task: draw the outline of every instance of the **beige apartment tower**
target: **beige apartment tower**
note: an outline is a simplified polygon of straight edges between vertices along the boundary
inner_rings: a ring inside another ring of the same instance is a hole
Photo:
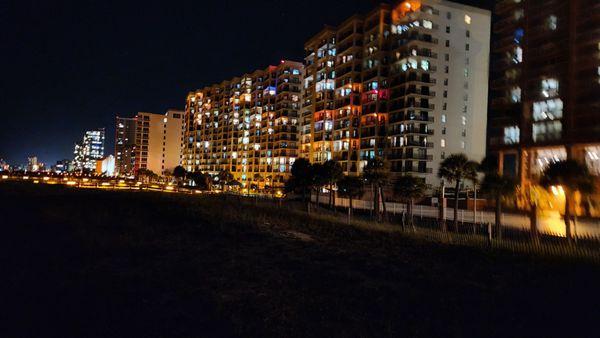
[[[184,126],[184,112],[175,110],[170,110],[165,114],[158,114],[143,112],[138,113],[136,117],[135,150],[135,171],[142,169],[147,169],[161,176],[173,171],[181,162],[181,156]]]

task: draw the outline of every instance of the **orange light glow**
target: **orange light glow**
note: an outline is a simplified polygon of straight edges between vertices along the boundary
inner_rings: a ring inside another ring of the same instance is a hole
[[[421,1],[415,0],[406,0],[401,3],[393,10],[392,14],[392,18],[393,22],[396,22],[407,15],[408,13],[418,11],[421,7]]]

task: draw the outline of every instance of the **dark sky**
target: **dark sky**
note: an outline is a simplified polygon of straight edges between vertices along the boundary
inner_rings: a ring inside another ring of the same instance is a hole
[[[132,116],[139,111],[162,113],[168,108],[183,108],[187,92],[275,63],[283,58],[302,60],[304,41],[326,24],[335,25],[354,13],[370,10],[378,2],[370,0],[304,0],[298,1],[276,0],[250,1],[218,0],[172,1],[79,1],[71,3],[64,1],[0,0],[0,43],[2,47],[0,83],[0,157],[12,164],[25,163],[28,155],[37,155],[41,161],[51,164],[61,158],[72,158],[73,142],[80,140],[84,130],[99,127],[107,128],[107,154],[113,153],[114,115]],[[458,1],[490,8],[491,0]]]

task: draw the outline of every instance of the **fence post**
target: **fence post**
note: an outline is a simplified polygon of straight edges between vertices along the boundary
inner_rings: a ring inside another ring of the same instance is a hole
[[[492,227],[490,222],[488,222],[487,225],[487,231],[488,245],[491,250],[492,247]]]

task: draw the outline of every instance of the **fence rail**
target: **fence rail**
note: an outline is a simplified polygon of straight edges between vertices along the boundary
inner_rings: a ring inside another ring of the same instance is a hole
[[[566,237],[564,222],[558,212],[547,212],[538,216],[538,221],[537,228],[540,233],[560,237]],[[460,223],[469,223],[480,224],[495,223],[495,213],[487,211],[476,211],[459,209],[457,218]],[[583,239],[596,238],[600,239],[600,220],[581,220],[576,223],[574,230],[575,237]],[[524,231],[530,231],[530,218],[526,215],[510,213],[503,213],[503,217],[502,226],[507,229],[514,229]],[[414,205],[413,215],[418,218],[439,218],[439,208],[437,207],[422,205]],[[386,202],[387,211],[392,215],[398,215],[406,212],[406,204],[394,202]],[[353,209],[371,212],[373,209],[373,201],[363,200],[353,200]],[[345,198],[335,197],[335,204],[337,208],[348,208],[349,200]],[[454,208],[445,208],[445,219],[448,221],[454,221]],[[322,193],[319,199],[320,204],[328,204],[328,195]],[[313,202],[316,203],[317,197],[314,193],[311,197]]]

